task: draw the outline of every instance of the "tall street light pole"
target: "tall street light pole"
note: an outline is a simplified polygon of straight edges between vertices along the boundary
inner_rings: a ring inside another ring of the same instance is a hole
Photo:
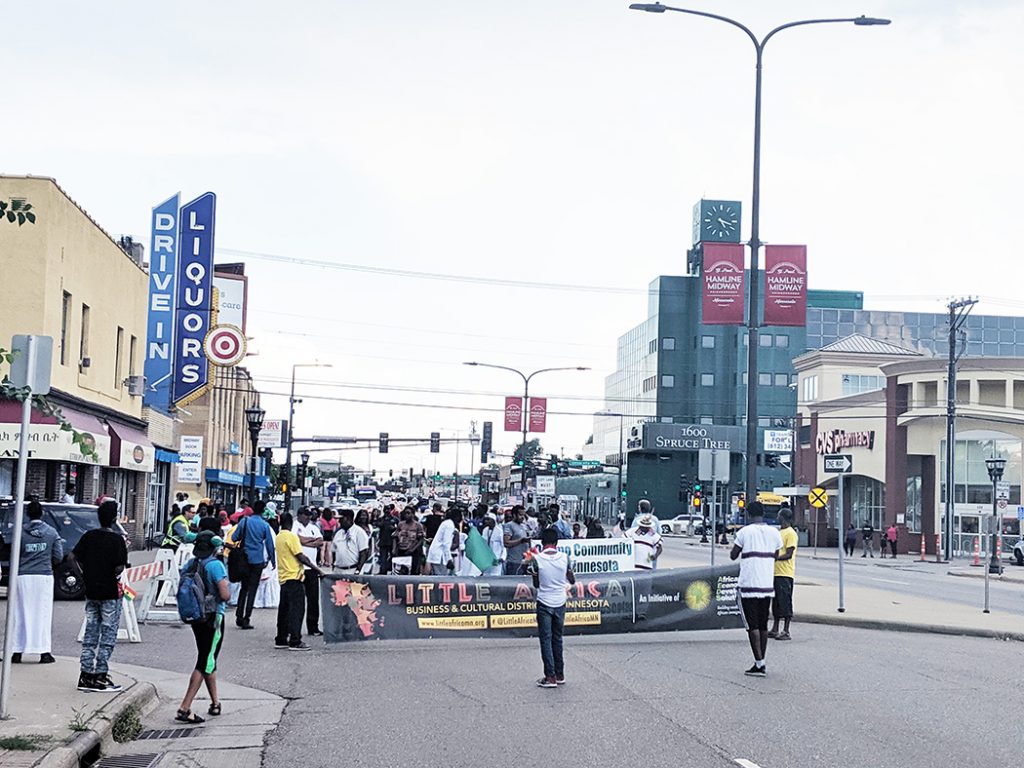
[[[295,395],[295,387],[296,369],[301,368],[327,368],[334,367],[329,363],[311,363],[307,364],[292,364],[291,386],[289,400],[289,414],[286,443],[285,480],[286,486],[284,506],[286,511],[291,511],[292,481],[292,449],[294,429],[293,428],[294,412],[296,400]]]
[[[250,437],[251,449],[251,458],[249,486],[249,500],[251,505],[256,499],[256,479],[259,435],[263,424],[265,413],[264,409],[255,404],[244,410]]]
[[[760,39],[745,25],[731,18],[712,13],[663,5],[659,3],[633,3],[628,8],[653,13],[676,12],[709,18],[727,23],[742,30],[753,44],[756,52],[755,79],[753,173],[751,208],[751,234],[749,244],[751,253],[747,327],[748,337],[746,418],[746,491],[748,500],[756,500],[757,488],[756,465],[758,417],[757,399],[758,375],[758,350],[759,251],[761,244],[759,231],[760,195],[760,161],[762,94],[762,61],[764,48],[770,39],[779,32],[793,27],[832,23],[851,23],[858,26],[889,25],[891,20],[869,17],[812,19],[790,22],[776,27]]]
[[[524,383],[523,405],[521,414],[523,471],[522,476],[522,495],[524,506],[526,502],[526,478],[527,474],[526,455],[526,445],[528,429],[529,407],[529,384],[533,377],[541,373],[556,371],[585,371],[591,369],[582,366],[545,368],[533,371],[529,374],[525,374],[520,370],[505,366],[472,361],[463,363],[468,366],[485,367],[513,372],[521,377]]]
[[[991,457],[986,460],[986,465],[992,485],[992,526],[989,562],[985,571],[984,613],[990,613],[989,577],[990,573],[1000,574],[1002,571],[997,552],[997,536],[1001,526],[998,510],[997,492],[998,484],[1004,473],[1006,462],[1004,458]]]

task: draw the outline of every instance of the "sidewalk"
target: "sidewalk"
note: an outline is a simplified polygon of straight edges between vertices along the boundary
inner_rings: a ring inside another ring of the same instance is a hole
[[[0,739],[14,739],[30,749],[0,750],[0,766],[7,768],[78,768],[82,757],[145,755],[161,755],[160,768],[184,767],[195,768],[231,768],[260,765],[265,736],[280,722],[287,700],[270,693],[226,682],[218,682],[224,714],[196,727],[183,739],[180,730],[187,727],[173,719],[187,680],[184,673],[120,664],[111,665],[112,677],[125,688],[119,695],[77,692],[78,660],[59,656],[55,665],[27,663],[15,667],[9,708],[13,719],[0,722]],[[173,738],[153,738],[117,743],[112,736],[117,717],[131,718],[133,706],[144,731],[179,731]],[[198,698],[193,710],[205,716],[208,699]]]

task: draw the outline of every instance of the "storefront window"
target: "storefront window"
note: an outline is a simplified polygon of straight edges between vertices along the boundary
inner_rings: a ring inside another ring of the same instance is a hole
[[[858,528],[866,522],[870,522],[875,529],[881,529],[885,504],[884,484],[871,478],[857,476],[850,479],[851,501],[851,520]]]
[[[1010,506],[1020,505],[1022,468],[1021,445],[1020,440],[994,437],[989,439],[973,440],[957,440],[954,455],[955,484],[954,502],[991,506],[993,502],[993,491],[985,460],[993,455],[1007,460],[1002,480],[1010,484]],[[946,499],[945,440],[941,445],[940,471],[941,501]]]
[[[922,503],[921,495],[922,483],[922,478],[918,476],[907,477],[906,486],[906,505],[905,524],[909,531],[919,533],[921,529]]]

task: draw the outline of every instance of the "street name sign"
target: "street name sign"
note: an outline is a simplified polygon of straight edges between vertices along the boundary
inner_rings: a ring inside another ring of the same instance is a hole
[[[824,471],[827,473],[838,473],[840,474],[852,472],[853,468],[852,456],[847,454],[833,454],[824,456]]]
[[[567,465],[571,468],[589,468],[602,466],[602,462],[595,460],[570,460]]]

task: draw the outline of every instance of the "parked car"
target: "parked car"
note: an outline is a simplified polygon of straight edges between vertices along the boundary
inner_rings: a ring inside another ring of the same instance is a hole
[[[692,521],[695,533],[699,534],[703,524],[704,519],[702,515],[696,514],[680,514],[669,520],[663,520],[660,524],[661,534],[681,534],[686,532]]]
[[[1021,538],[1015,545],[1012,552],[1014,560],[1018,566],[1024,566],[1024,538]]]
[[[85,587],[81,572],[77,566],[72,566],[67,555],[77,544],[86,531],[99,528],[96,505],[84,504],[71,504],[43,502],[43,521],[55,528],[64,541],[65,559],[54,568],[54,592],[57,599],[75,600],[84,597]],[[10,560],[10,542],[12,538],[15,504],[13,499],[0,499],[0,565],[3,569],[2,585],[6,586]],[[131,546],[130,538],[117,521],[114,528],[124,536],[127,546]]]

